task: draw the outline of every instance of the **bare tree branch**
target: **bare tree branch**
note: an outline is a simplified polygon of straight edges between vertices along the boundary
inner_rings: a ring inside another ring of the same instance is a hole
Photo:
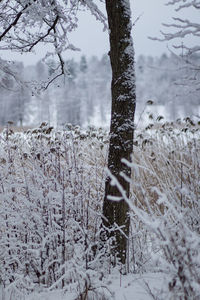
[[[29,49],[30,52],[33,48],[34,47],[40,42],[44,40],[50,33],[53,29],[55,29],[57,23],[58,23],[59,18],[60,17],[56,16],[55,20],[51,26],[47,31],[47,33],[42,36],[37,40],[33,43],[32,44],[30,48]]]
[[[0,42],[4,36],[16,25],[22,15],[24,11],[28,6],[27,4],[25,7],[26,8],[24,8],[17,14],[15,19],[6,29],[0,36]]]

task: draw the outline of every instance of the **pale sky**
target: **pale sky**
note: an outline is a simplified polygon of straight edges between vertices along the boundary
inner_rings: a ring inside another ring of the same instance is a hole
[[[165,52],[168,52],[167,43],[149,40],[147,36],[160,36],[160,30],[167,30],[162,25],[162,23],[170,23],[172,20],[172,16],[181,16],[174,11],[173,7],[165,6],[166,0],[130,0],[132,9],[133,21],[140,15],[140,18],[133,29],[133,37],[136,57],[142,54],[156,56],[158,56]],[[87,12],[84,12],[80,14],[78,29],[71,36],[71,41],[74,45],[82,50],[79,52],[69,51],[63,56],[67,59],[74,58],[79,59],[81,55],[85,55],[90,58],[93,55],[100,57],[109,51],[108,32],[103,32],[103,25]],[[24,55],[12,53],[4,53],[0,50],[0,54],[3,58],[12,59],[23,61],[25,65],[35,64],[45,53],[46,49],[42,49],[40,44],[40,51],[38,51],[36,55],[32,54]],[[186,10],[184,14],[181,15],[188,19],[194,11]],[[168,43],[170,47],[172,43]],[[194,13],[194,18],[197,18]]]

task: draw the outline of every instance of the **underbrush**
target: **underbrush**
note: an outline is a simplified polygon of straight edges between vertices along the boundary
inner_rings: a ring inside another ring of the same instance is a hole
[[[8,126],[0,136],[0,268],[1,282],[12,299],[20,299],[21,295],[57,289],[61,289],[66,293],[71,293],[73,299],[112,299],[112,294],[104,281],[106,275],[112,271],[110,257],[104,254],[109,252],[109,240],[105,247],[99,247],[99,236],[101,228],[101,211],[103,199],[106,164],[108,147],[108,135],[104,130],[91,127],[84,132],[77,126],[68,125],[61,131],[55,130],[44,123],[38,128],[29,130],[25,133],[13,133]],[[200,283],[199,258],[200,241],[199,206],[200,160],[199,154],[200,142],[199,125],[193,123],[189,118],[179,125],[171,124],[150,125],[144,130],[135,132],[135,143],[132,163],[131,198],[127,200],[130,206],[131,227],[128,247],[127,272],[141,273],[147,271],[168,273],[170,279],[168,283],[168,298],[176,295],[176,299],[195,299]],[[162,299],[168,299],[165,294]]]
[[[139,269],[147,270],[156,272],[160,271],[166,274],[166,282],[165,293],[160,292],[156,297],[151,291],[151,295],[156,299],[200,299],[200,195],[200,127],[188,118],[179,127],[172,123],[165,123],[161,126],[148,126],[144,132],[137,134],[132,163],[124,161],[125,164],[131,165],[132,169],[132,177],[130,180],[132,187],[132,197],[126,200],[126,196],[121,189],[124,199],[129,203],[132,228],[132,248],[129,249],[133,256],[134,267],[139,261]],[[114,178],[113,179],[120,190],[121,188]],[[139,237],[134,238],[135,232]],[[135,245],[136,251],[133,251]]]

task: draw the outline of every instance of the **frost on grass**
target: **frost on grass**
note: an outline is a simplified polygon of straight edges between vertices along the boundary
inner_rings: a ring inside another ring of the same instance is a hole
[[[158,299],[184,298],[194,299],[199,297],[200,267],[199,263],[200,235],[199,216],[200,212],[199,201],[199,152],[199,126],[187,119],[181,123],[163,123],[162,118],[158,124],[148,127],[141,132],[136,131],[132,163],[125,161],[132,169],[132,177],[128,178],[122,173],[123,178],[131,182],[131,198],[126,200],[126,194],[111,173],[112,184],[118,185],[122,198],[129,202],[131,223],[126,266],[128,277],[120,275],[119,270],[113,270],[111,253],[112,243],[108,241],[102,246],[99,239],[101,219],[101,210],[103,197],[108,139],[107,133],[100,129],[90,128],[84,132],[77,126],[68,125],[65,130],[57,131],[45,124],[26,133],[13,133],[8,127],[0,136],[1,147],[0,152],[0,269],[2,292],[10,299],[43,299],[57,295],[62,299],[67,295],[68,299],[112,299],[124,294],[128,300],[131,294],[140,293],[149,299],[151,293]],[[163,278],[164,286],[155,278],[155,284],[146,278],[152,272],[159,278]]]

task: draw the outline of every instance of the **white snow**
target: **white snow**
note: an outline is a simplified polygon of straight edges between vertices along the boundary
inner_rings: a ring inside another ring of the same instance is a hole
[[[158,296],[165,284],[165,276],[161,273],[148,273],[140,275],[138,274],[120,275],[119,273],[114,275],[112,274],[107,280],[107,287],[110,292],[110,299],[117,300],[152,300],[151,291],[153,294]],[[65,293],[61,290],[52,291],[39,293],[35,292],[29,295],[17,295],[13,292],[6,293],[1,286],[0,293],[0,300],[7,300],[11,298],[15,300],[58,300],[75,300],[77,296],[73,293]]]

